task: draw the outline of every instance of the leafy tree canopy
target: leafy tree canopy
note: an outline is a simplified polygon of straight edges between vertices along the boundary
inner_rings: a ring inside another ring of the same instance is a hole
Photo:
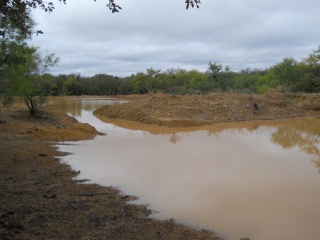
[[[37,48],[24,46],[23,48],[18,48],[24,52],[25,60],[23,63],[14,63],[9,66],[6,70],[6,75],[1,84],[4,92],[3,104],[8,104],[12,102],[16,96],[23,97],[26,104],[31,114],[37,112],[46,99],[50,94],[51,90],[51,85],[48,81],[46,73],[49,69],[57,64],[60,58],[56,58],[54,54],[49,54],[42,58]]]

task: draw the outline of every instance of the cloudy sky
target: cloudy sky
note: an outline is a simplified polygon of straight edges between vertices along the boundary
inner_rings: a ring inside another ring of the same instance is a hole
[[[32,44],[40,47],[43,52],[54,53],[61,59],[57,67],[52,69],[52,74],[69,73],[79,73],[84,76],[91,76],[98,73],[103,73],[118,76],[127,76],[151,68],[165,71],[170,68],[195,69],[206,71],[208,62],[215,62],[230,66],[232,70],[236,71],[247,68],[267,68],[280,61],[285,57],[293,57],[299,60],[307,56],[320,45],[320,0],[202,0],[201,8],[185,10],[185,0],[116,0],[123,9],[120,13],[112,14],[106,6],[107,0],[67,0],[67,5],[60,4],[55,0],[55,12],[49,14],[39,10],[33,11],[34,19],[38,24],[36,28],[41,30],[46,34],[33,37]]]

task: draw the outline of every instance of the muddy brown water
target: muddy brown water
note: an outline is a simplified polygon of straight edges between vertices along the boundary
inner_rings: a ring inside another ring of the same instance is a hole
[[[155,212],[150,216],[161,219],[174,218],[178,222],[214,231],[226,239],[237,240],[243,237],[260,240],[281,239],[299,240],[303,239],[314,240],[319,239],[320,233],[320,123],[319,119],[302,119],[273,123],[245,123],[216,126],[190,131],[191,129],[164,130],[162,134],[158,127],[155,135],[150,131],[134,130],[103,122],[92,115],[94,109],[105,104],[113,104],[115,100],[99,99],[75,99],[58,105],[81,122],[86,122],[96,127],[98,131],[105,132],[106,136],[98,136],[92,140],[74,142],[58,145],[61,151],[73,153],[61,159],[81,173],[78,178],[89,179],[93,183],[120,188],[126,194],[138,196],[138,200],[132,203],[147,204]]]

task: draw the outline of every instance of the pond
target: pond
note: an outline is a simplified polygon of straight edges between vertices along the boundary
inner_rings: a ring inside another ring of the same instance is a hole
[[[93,125],[97,130],[106,134],[91,140],[73,142],[57,145],[61,151],[73,153],[61,159],[80,172],[79,179],[89,179],[92,183],[119,188],[126,194],[140,197],[135,203],[148,205],[153,212],[152,217],[163,219],[174,218],[177,222],[211,230],[220,236],[232,240],[238,240],[243,237],[260,240],[281,239],[299,240],[303,239],[314,240],[319,239],[320,233],[320,123],[319,119],[300,119],[288,121],[268,122],[253,122],[215,125],[198,129],[182,128],[178,129],[154,128],[145,126],[140,128],[121,121],[112,121],[113,124],[103,122],[93,116],[92,111],[101,105],[113,104],[115,100],[78,98],[58,105],[80,121]]]

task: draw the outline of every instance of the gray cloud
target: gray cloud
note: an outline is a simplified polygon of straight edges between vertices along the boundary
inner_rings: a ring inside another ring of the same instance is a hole
[[[120,13],[114,14],[110,13],[103,0],[98,0],[97,3],[86,0],[68,0],[66,6],[56,3],[56,10],[50,15],[38,10],[34,11],[35,20],[39,23],[38,28],[43,30],[46,34],[33,38],[32,43],[42,49],[54,53],[62,59],[59,65],[51,71],[55,73],[70,73],[78,72],[84,75],[92,75],[98,73],[103,73],[121,76],[126,76],[139,71],[144,71],[150,67],[163,70],[170,68],[177,68],[205,70],[209,61],[228,65],[234,70],[240,70],[248,67],[253,68],[268,68],[288,55],[299,59],[308,55],[320,44],[320,33],[318,29],[320,22],[320,16],[318,12],[320,5],[319,0],[303,0],[287,1],[263,0],[259,1],[249,0],[203,0],[200,9],[185,10],[185,4],[183,0],[164,0],[160,1],[150,0],[117,0],[123,9]]]

